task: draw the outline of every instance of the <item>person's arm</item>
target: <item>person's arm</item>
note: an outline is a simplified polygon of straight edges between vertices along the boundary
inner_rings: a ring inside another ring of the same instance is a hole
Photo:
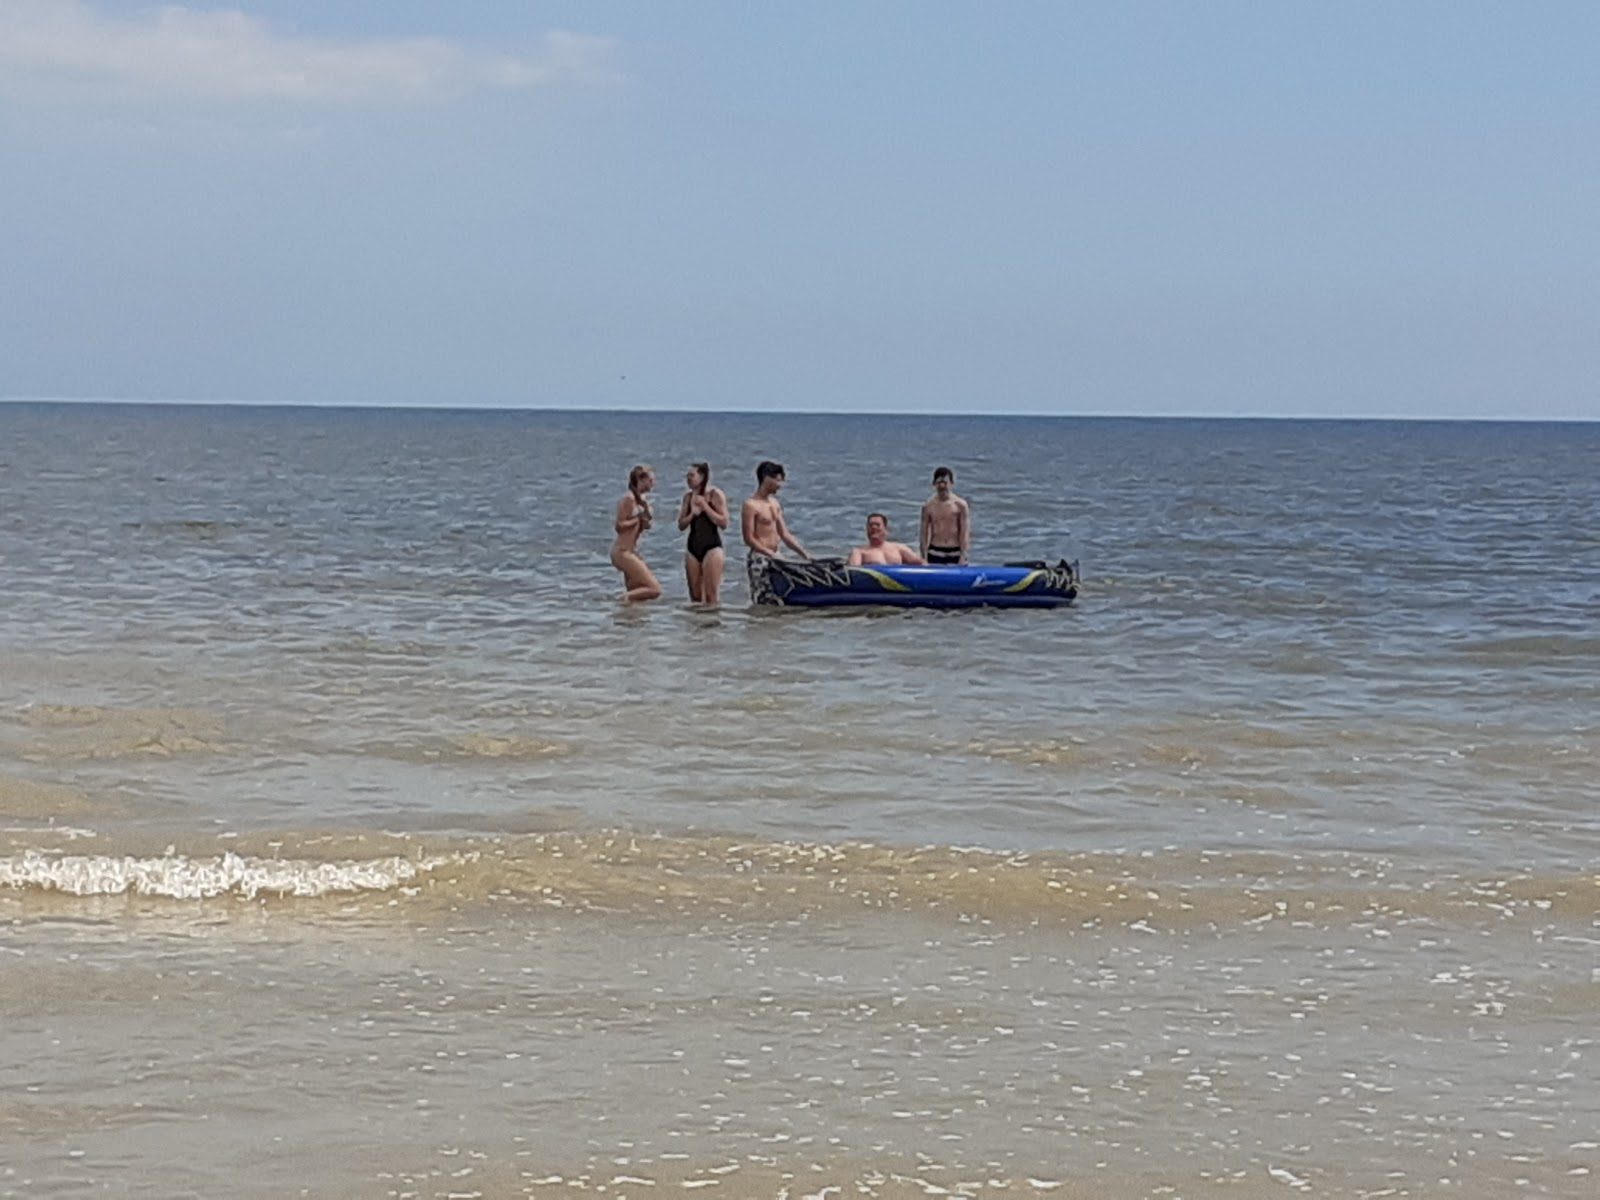
[[[730,524],[730,514],[726,494],[720,490],[713,488],[709,494],[706,511],[708,516],[719,529],[726,530]]]
[[[851,550],[847,560],[847,566],[858,566],[862,565],[862,550],[858,547]]]
[[[929,504],[925,503],[921,510],[919,534],[919,553],[925,557],[931,543],[932,516]]]
[[[614,530],[620,536],[640,525],[642,520],[642,511],[636,504],[634,499],[631,495],[618,502],[614,523]]]
[[[758,549],[754,536],[756,520],[756,513],[752,500],[747,500],[742,504],[741,515],[741,530],[742,538],[746,546],[752,549]]]
[[[927,565],[925,557],[914,551],[907,545],[901,544],[901,565]]]
[[[692,520],[692,499],[693,493],[686,493],[681,501],[677,524],[680,531],[687,530]]]
[[[970,508],[966,502],[962,501],[958,509],[960,563],[964,565],[968,563],[969,556],[971,532],[970,523]]]
[[[775,504],[774,509],[775,526],[782,542],[806,559],[811,559],[811,555],[789,530],[783,515],[781,505]]]

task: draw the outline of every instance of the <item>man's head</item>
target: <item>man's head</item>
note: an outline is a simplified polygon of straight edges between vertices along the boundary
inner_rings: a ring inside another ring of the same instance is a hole
[[[866,523],[866,534],[869,543],[875,546],[881,545],[887,540],[889,529],[889,522],[887,517],[880,513],[873,513],[868,516]]]
[[[954,478],[953,470],[945,466],[939,466],[933,473],[933,486],[941,498],[947,498],[953,488]]]
[[[786,479],[785,470],[782,464],[767,460],[763,460],[756,468],[756,476],[758,483],[758,490],[774,492],[781,488]]]

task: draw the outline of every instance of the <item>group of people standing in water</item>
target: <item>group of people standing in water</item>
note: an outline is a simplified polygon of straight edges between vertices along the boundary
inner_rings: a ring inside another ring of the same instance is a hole
[[[949,467],[938,467],[933,476],[934,493],[922,508],[918,549],[890,540],[888,516],[874,511],[866,520],[866,543],[849,551],[848,565],[966,564],[970,547],[970,510],[967,502],[953,492],[954,474]],[[678,506],[677,528],[688,535],[683,559],[690,599],[703,604],[719,604],[726,557],[722,534],[731,526],[731,510],[725,491],[711,484],[710,464],[696,461],[686,471],[686,490]],[[640,464],[630,471],[627,493],[617,502],[614,517],[615,540],[609,558],[624,578],[624,601],[651,601],[663,595],[662,586],[639,552],[640,539],[656,522],[650,496],[656,481],[652,467]],[[784,545],[805,559],[813,557],[787,527],[778,494],[787,478],[782,464],[765,460],[756,467],[757,489],[741,506],[741,538],[750,555],[779,556]]]

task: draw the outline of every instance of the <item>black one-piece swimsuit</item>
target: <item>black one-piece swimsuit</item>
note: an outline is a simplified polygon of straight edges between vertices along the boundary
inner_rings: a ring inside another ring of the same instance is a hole
[[[703,562],[706,555],[711,549],[723,546],[720,530],[706,513],[697,513],[690,521],[686,551],[699,562]]]

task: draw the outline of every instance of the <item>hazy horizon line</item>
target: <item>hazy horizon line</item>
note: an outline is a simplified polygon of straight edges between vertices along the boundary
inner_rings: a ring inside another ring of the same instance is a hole
[[[1501,424],[1595,424],[1600,417],[1544,416],[1470,416],[1403,414],[1293,414],[1254,412],[1128,412],[1084,411],[1070,412],[949,410],[930,413],[905,409],[756,409],[516,404],[458,404],[387,402],[252,401],[225,399],[0,395],[0,404],[22,404],[76,406],[159,407],[265,409],[306,409],[342,411],[589,413],[622,413],[639,415],[730,416],[749,417],[772,416],[951,418],[990,417],[1055,420],[1223,420],[1337,422],[1371,421],[1404,423]]]

